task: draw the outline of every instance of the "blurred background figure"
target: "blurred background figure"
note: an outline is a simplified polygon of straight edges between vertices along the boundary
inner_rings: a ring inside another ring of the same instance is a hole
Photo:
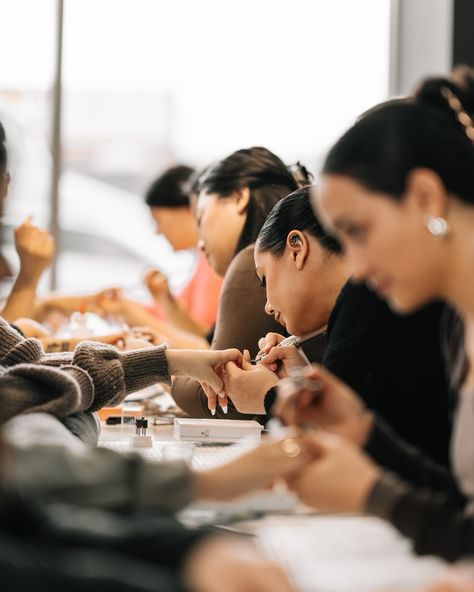
[[[188,283],[175,297],[170,289],[168,280],[162,272],[152,267],[145,274],[144,281],[155,302],[154,312],[161,314],[170,322],[182,329],[201,336],[206,336],[215,324],[222,280],[212,269],[202,251],[196,249],[198,241],[197,225],[190,203],[191,181],[195,171],[187,166],[182,165],[170,168],[154,181],[146,192],[145,200],[150,209],[151,214],[156,225],[156,232],[164,236],[174,251],[194,250],[196,257],[193,273]]]

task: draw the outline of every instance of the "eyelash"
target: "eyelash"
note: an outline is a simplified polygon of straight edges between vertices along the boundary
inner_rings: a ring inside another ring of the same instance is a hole
[[[266,287],[266,280],[265,276],[262,276],[262,278],[260,280],[261,287],[264,288]]]

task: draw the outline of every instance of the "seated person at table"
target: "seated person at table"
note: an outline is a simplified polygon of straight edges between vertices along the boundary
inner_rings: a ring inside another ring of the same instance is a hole
[[[309,333],[327,325],[327,345],[321,363],[357,391],[367,405],[388,422],[399,434],[433,458],[447,464],[450,432],[448,388],[442,360],[440,338],[440,320],[444,307],[440,304],[432,304],[423,310],[403,318],[392,312],[385,302],[364,285],[358,285],[349,281],[350,269],[345,256],[340,253],[339,244],[325,232],[311,208],[308,189],[301,189],[277,203],[260,232],[255,249],[256,271],[267,294],[267,313],[273,315],[289,332],[298,335]],[[262,413],[265,393],[276,381],[275,375],[264,369],[264,357],[261,365],[244,364],[244,370],[228,363],[225,376],[226,390],[238,410]],[[261,343],[264,352],[268,352],[282,336],[271,335]],[[267,398],[267,410],[271,405],[274,396],[271,392]],[[309,356],[310,361],[319,362],[316,358]]]
[[[189,282],[176,297],[170,292],[166,278],[159,270],[151,269],[146,273],[145,282],[159,309],[167,320],[184,330],[204,336],[213,328],[216,320],[218,303],[222,280],[211,268],[202,250],[196,250],[196,260],[194,272]],[[156,231],[164,236],[175,251],[196,249],[198,240],[196,220],[191,208],[189,193],[191,189],[189,185],[194,173],[193,169],[185,166],[177,166],[169,169],[153,182],[146,194],[145,201],[156,224]]]
[[[136,455],[123,456],[112,451],[93,449],[82,446],[30,446],[1,443],[2,510],[0,536],[2,549],[10,549],[10,553],[0,552],[4,586],[14,574],[16,584],[33,581],[77,583],[88,577],[89,589],[99,573],[102,584],[110,578],[119,582],[124,575],[116,569],[121,562],[135,558],[154,568],[162,566],[173,570],[186,559],[190,547],[208,540],[208,533],[186,531],[170,517],[155,515],[121,517],[83,511],[73,507],[45,505],[46,499],[120,511],[158,509],[169,512],[180,508],[192,499],[227,499],[269,484],[277,477],[293,474],[309,461],[305,439],[288,438],[280,442],[265,443],[225,466],[199,473],[191,471],[182,463],[151,464]],[[172,351],[159,347],[130,354],[121,354],[108,346],[86,343],[79,347],[73,357],[44,355],[35,339],[26,340],[0,319],[3,347],[1,363],[5,370],[1,377],[0,417],[3,422],[16,412],[29,414],[41,409],[60,417],[80,406],[97,406],[113,393],[118,400],[125,392],[147,383],[149,373],[156,380],[169,381],[170,374],[187,374],[213,385],[216,391],[223,387],[217,372],[227,360],[240,358],[239,351]],[[72,558],[78,550],[96,557],[95,562],[78,569],[63,569],[62,554],[65,548]],[[286,580],[280,571],[257,555],[253,567],[269,575],[272,586],[285,584]],[[192,554],[189,560],[192,577],[190,587],[206,580],[200,565],[207,555],[196,546],[200,558],[197,566]],[[212,544],[210,551],[214,559],[243,551],[240,543],[228,545],[227,539],[219,538],[215,542],[222,547],[218,554]],[[127,567],[134,570],[134,589],[141,589],[140,570],[129,561]],[[246,591],[253,583],[253,576],[245,576],[238,590]],[[115,553],[109,562],[99,552]],[[196,590],[214,589],[203,583]],[[241,557],[247,563],[251,549]],[[54,565],[47,559],[51,553],[55,558]],[[223,577],[212,573],[217,582]]]
[[[212,348],[223,349],[233,346],[241,350],[247,349],[256,355],[258,338],[267,333],[276,331],[278,324],[264,313],[265,297],[255,274],[253,259],[253,244],[267,216],[275,204],[290,191],[297,189],[297,180],[282,160],[265,148],[255,147],[237,151],[207,169],[198,182],[197,218],[201,247],[213,269],[224,278]],[[225,417],[227,410],[226,399],[209,401],[200,384],[190,379],[178,378],[173,381],[172,396],[180,407],[192,417]]]
[[[316,423],[320,428],[332,432],[331,437],[317,436],[319,459],[292,485],[306,503],[319,509],[363,511],[389,521],[405,536],[412,540],[417,553],[438,555],[450,561],[474,555],[474,519],[472,510],[474,501],[474,289],[472,269],[474,258],[474,80],[466,80],[460,84],[441,78],[424,81],[409,100],[379,106],[363,117],[342,136],[330,151],[323,168],[322,180],[316,205],[323,220],[338,236],[347,252],[354,277],[359,281],[369,282],[399,313],[408,314],[436,298],[444,299],[456,310],[461,320],[449,328],[451,358],[455,363],[449,370],[456,405],[451,446],[452,473],[406,444],[379,418],[369,411],[353,391],[321,368],[313,369],[307,379],[317,390],[316,397],[305,384],[303,391],[282,399],[279,412],[292,422]],[[274,348],[268,355],[269,361],[285,358],[288,353]]]

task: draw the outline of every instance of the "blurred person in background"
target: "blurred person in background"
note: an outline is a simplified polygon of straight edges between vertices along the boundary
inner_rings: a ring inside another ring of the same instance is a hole
[[[238,150],[206,169],[196,184],[197,201],[196,210],[200,246],[212,267],[224,280],[220,299],[212,349],[224,349],[231,347],[250,351],[253,356],[257,353],[259,338],[269,332],[278,332],[279,324],[265,313],[265,294],[255,273],[253,251],[256,238],[269,213],[279,200],[298,188],[302,177],[307,185],[312,181],[309,174],[303,166],[298,166],[299,177],[276,155],[262,146]],[[191,379],[177,378],[173,381],[172,395],[179,406],[192,417],[227,417],[228,406],[234,414],[232,402],[222,397],[218,406],[212,392],[207,397],[201,385]]]
[[[168,321],[182,329],[205,337],[215,324],[222,280],[209,265],[203,252],[197,249],[196,261],[192,277],[182,291],[175,297],[170,291],[167,279],[158,269],[149,269],[145,275],[145,283],[154,299],[158,309]],[[197,224],[190,202],[191,182],[195,171],[183,165],[170,168],[154,181],[146,192],[145,200],[156,225],[156,232],[163,235],[175,251],[196,249],[198,242]]]

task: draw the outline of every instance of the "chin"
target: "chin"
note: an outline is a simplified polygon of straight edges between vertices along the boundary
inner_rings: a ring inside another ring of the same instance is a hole
[[[387,302],[393,311],[400,315],[408,315],[416,311],[424,306],[428,302],[423,299],[392,297],[387,298]]]

